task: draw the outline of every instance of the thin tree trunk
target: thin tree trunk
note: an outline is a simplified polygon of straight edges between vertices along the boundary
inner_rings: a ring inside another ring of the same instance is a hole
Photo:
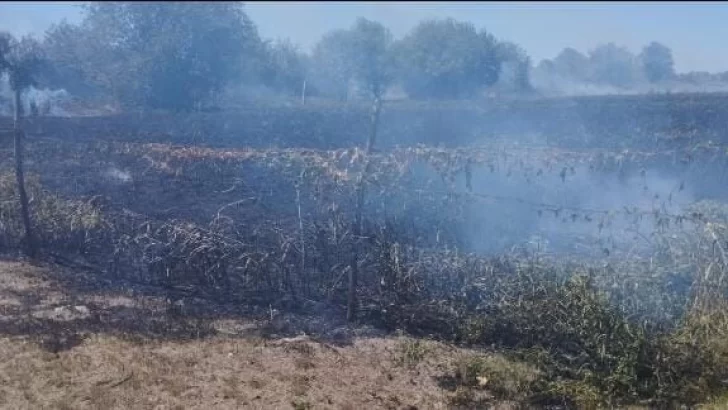
[[[21,126],[21,108],[20,89],[14,91],[15,114],[14,115],[14,144],[15,166],[18,192],[21,208],[21,215],[25,231],[25,244],[26,254],[31,258],[36,256],[36,244],[32,232],[28,200],[25,186],[23,164],[23,132]]]
[[[365,180],[370,172],[371,164],[370,154],[376,141],[378,126],[382,103],[381,97],[377,96],[375,99],[371,119],[371,126],[370,133],[365,152],[364,167],[357,180],[356,189],[356,198],[355,221],[353,232],[355,241],[358,242],[362,235],[362,217],[365,198]],[[350,265],[348,280],[348,292],[347,321],[351,322],[355,319],[357,304],[356,291],[358,283],[358,261],[359,257],[358,252],[359,247],[355,244]]]

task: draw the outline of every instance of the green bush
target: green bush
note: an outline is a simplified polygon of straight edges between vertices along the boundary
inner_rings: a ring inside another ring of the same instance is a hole
[[[529,382],[529,401],[540,404],[555,402],[581,408],[595,408],[621,406],[638,403],[649,403],[665,409],[680,405],[695,405],[713,397],[718,397],[728,391],[728,316],[725,308],[717,307],[709,312],[690,311],[683,321],[671,331],[655,332],[640,324],[629,321],[611,305],[605,295],[599,292],[588,278],[578,275],[562,282],[537,280],[494,301],[487,308],[487,314],[469,316],[461,322],[461,339],[474,344],[499,346],[511,350],[514,357],[539,369],[539,378]],[[455,371],[464,385],[472,385],[475,376],[488,372],[482,361],[472,361]],[[507,394],[511,389],[505,388],[500,390]]]

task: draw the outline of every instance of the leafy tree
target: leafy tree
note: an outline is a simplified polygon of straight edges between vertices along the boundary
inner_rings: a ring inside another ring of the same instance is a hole
[[[599,83],[620,87],[628,87],[638,82],[641,71],[635,56],[625,48],[616,46],[613,42],[595,48],[590,54],[590,60],[593,70],[593,81]]]
[[[261,52],[261,43],[255,27],[244,12],[240,3],[234,2],[207,3],[185,2],[96,2],[86,6],[84,20],[78,28],[65,25],[54,27],[45,39],[51,49],[55,43],[60,49],[53,55],[64,71],[78,70],[79,76],[99,87],[127,106],[138,106],[179,110],[188,110],[210,101],[230,82],[251,71],[247,65],[248,58]]]
[[[648,80],[653,83],[675,77],[674,62],[671,49],[657,42],[651,42],[648,46],[644,47],[639,57],[641,63],[645,74]]]
[[[352,83],[357,85],[375,98],[380,98],[390,84],[394,77],[394,61],[392,55],[392,35],[382,24],[359,17],[351,28],[346,30],[338,30],[327,33],[315,47],[312,58],[313,62],[312,72],[316,74],[315,79],[317,86],[329,94],[342,98],[348,96],[349,88]]]
[[[86,38],[81,28],[64,21],[52,26],[46,31],[42,46],[43,52],[46,57],[39,73],[41,86],[52,88],[62,88],[74,95],[86,97],[99,94],[101,87],[93,85],[95,79],[89,71],[92,67],[98,69],[102,68],[97,60],[103,51],[103,47],[92,39]]]
[[[515,89],[521,91],[527,91],[533,88],[530,81],[530,76],[531,60],[523,48],[511,42],[502,42],[498,44],[498,58],[501,63],[499,76],[501,80],[508,78],[511,86]]]
[[[553,61],[548,59],[545,59],[540,61],[536,68],[541,71],[547,72],[548,73],[552,73],[556,71],[556,67],[554,62]]]
[[[57,87],[67,88],[79,92],[70,85],[79,82],[111,98],[115,103],[128,107],[143,104],[142,90],[146,81],[142,63],[144,50],[133,41],[134,30],[142,30],[142,26],[133,21],[132,12],[136,9],[128,3],[110,2],[106,3],[92,3],[84,6],[85,16],[80,25],[76,26],[64,22],[49,29],[46,33],[44,47],[48,52],[48,58],[51,64],[46,69],[46,80]],[[149,5],[151,11],[152,3],[139,5]]]
[[[397,46],[401,79],[404,87],[410,96],[417,98],[456,98],[473,96],[482,87],[493,85],[498,79],[500,66],[498,43],[494,37],[485,31],[477,32],[472,24],[449,19],[424,21],[414,28]]]
[[[566,48],[553,60],[553,67],[556,73],[567,78],[583,81],[588,80],[591,74],[590,63],[589,58],[573,48]]]
[[[4,53],[4,58],[3,58],[11,89],[21,93],[28,88],[37,84],[37,76],[42,63],[42,51],[39,43],[31,37],[24,37],[18,41],[10,37],[7,49]]]
[[[5,73],[9,65],[8,59],[9,57],[11,45],[13,40],[12,36],[8,33],[4,32],[0,32],[0,74]]]
[[[375,144],[382,105],[382,97],[394,77],[394,63],[392,51],[392,36],[388,29],[379,23],[362,18],[359,18],[349,30],[337,30],[326,34],[316,46],[313,55],[313,71],[317,87],[339,98],[348,98],[349,85],[353,82],[368,93],[374,100],[371,116],[370,131],[365,150],[365,165],[357,180],[356,187],[356,200],[355,221],[353,231],[355,237],[361,237],[362,214],[365,196],[365,181],[370,170],[369,156]],[[347,319],[352,320],[356,315],[356,293],[358,277],[358,256],[355,251],[350,267],[348,285],[348,300]]]
[[[302,85],[306,78],[307,60],[307,56],[299,51],[297,47],[288,40],[280,41],[273,42],[266,42],[264,46],[265,52],[265,59],[262,65],[261,79],[264,84],[276,91],[289,95],[296,95],[301,92]]]
[[[378,100],[386,90],[394,76],[394,63],[391,48],[393,41],[390,31],[381,24],[360,17],[349,32],[350,47],[349,52],[349,71],[355,81]]]
[[[530,75],[532,64],[531,59],[528,55],[522,60],[518,61],[516,69],[515,78],[515,84],[518,90],[529,91],[534,90],[530,79]]]
[[[25,37],[18,41],[8,34],[0,33],[0,74],[7,74],[10,86],[13,92],[15,112],[14,117],[14,147],[15,167],[19,199],[21,207],[21,216],[25,231],[25,244],[27,254],[32,257],[36,255],[37,247],[32,232],[29,207],[29,202],[25,187],[23,163],[23,139],[21,101],[21,94],[28,88],[36,84],[36,79],[42,59],[42,54],[40,46],[37,41],[29,37]]]
[[[323,95],[335,98],[341,100],[345,100],[348,96],[349,84],[351,77],[351,71],[349,59],[349,49],[351,42],[348,30],[336,30],[326,33],[315,46],[312,54],[310,71],[312,74],[312,82],[316,88]]]

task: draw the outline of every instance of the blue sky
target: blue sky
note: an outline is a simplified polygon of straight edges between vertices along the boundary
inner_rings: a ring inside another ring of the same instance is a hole
[[[388,26],[396,37],[401,37],[422,19],[448,17],[472,22],[479,28],[484,27],[499,38],[515,42],[524,47],[537,63],[544,58],[552,58],[566,46],[585,52],[602,43],[612,41],[635,52],[652,40],[660,41],[673,49],[677,71],[728,71],[728,2],[507,2],[247,2],[245,7],[249,15],[256,23],[262,36],[269,38],[289,38],[308,50],[327,30],[349,27],[358,16],[379,21]],[[63,18],[79,21],[78,2],[0,2],[0,29],[22,34],[43,32],[50,24]]]

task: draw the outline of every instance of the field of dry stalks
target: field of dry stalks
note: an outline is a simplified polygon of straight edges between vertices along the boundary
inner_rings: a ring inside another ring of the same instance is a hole
[[[87,135],[54,136],[51,128],[29,136],[26,161],[33,228],[42,254],[35,267],[16,260],[24,241],[9,144],[0,143],[0,249],[7,257],[2,264],[1,406],[11,408],[443,408],[601,408],[633,406],[671,408],[717,402],[728,392],[728,313],[726,302],[728,262],[728,211],[717,195],[676,211],[668,206],[684,185],[652,201],[652,207],[630,206],[614,209],[571,206],[473,188],[486,175],[568,184],[583,173],[643,181],[646,194],[654,195],[646,181],[657,170],[691,176],[690,185],[722,178],[727,148],[710,139],[692,137],[682,142],[585,148],[585,144],[534,145],[524,141],[492,142],[473,147],[439,148],[421,145],[378,150],[368,156],[360,148],[253,148],[238,144],[172,144],[149,133],[142,142],[112,118],[102,133],[95,118],[95,131]],[[479,214],[517,207],[551,223],[589,226],[594,235],[571,241],[590,253],[549,253],[516,246],[494,255],[476,252],[466,234]],[[641,247],[598,240],[602,232],[627,230],[649,222],[650,232],[641,231]],[[357,180],[366,166],[363,214],[357,227]],[[345,310],[355,295],[355,321],[347,323]],[[347,278],[358,278],[352,289]]]

